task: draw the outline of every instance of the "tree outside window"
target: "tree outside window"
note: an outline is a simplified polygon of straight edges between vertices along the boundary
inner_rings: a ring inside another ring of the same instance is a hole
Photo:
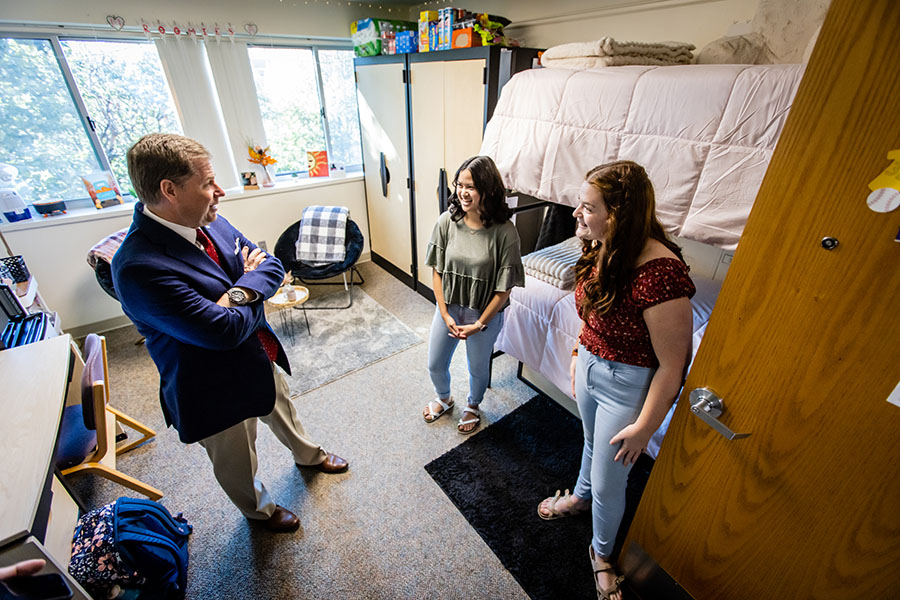
[[[61,44],[72,73],[114,174],[125,191],[130,187],[126,159],[127,150],[144,134],[161,132],[182,134],[182,130],[156,48],[150,42],[124,42],[63,40]]]
[[[0,38],[0,130],[0,162],[11,164],[19,170],[20,194],[27,203],[35,201],[84,198],[87,194],[79,176],[101,169],[99,160],[94,152],[57,61],[50,41],[45,39]]]
[[[262,118],[267,140],[272,156],[277,159],[276,170],[278,174],[307,172],[307,152],[326,149],[320,109],[313,52],[309,49],[297,48],[252,47],[248,49]]]
[[[358,113],[353,61],[354,55],[353,50],[319,50],[318,55],[323,84],[323,89],[331,143],[332,154],[330,162],[344,165],[349,168],[362,165],[361,139]]]

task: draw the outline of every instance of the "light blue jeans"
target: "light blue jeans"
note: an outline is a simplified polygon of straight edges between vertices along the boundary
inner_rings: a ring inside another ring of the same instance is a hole
[[[613,459],[622,444],[610,445],[610,441],[620,430],[636,421],[644,403],[655,369],[624,364],[602,359],[580,345],[575,374],[576,399],[583,425],[585,440],[579,476],[573,494],[584,500],[592,499],[593,538],[592,543],[597,556],[607,558],[611,555],[625,507],[625,491],[631,466],[623,466],[621,458],[617,463]]]
[[[484,330],[472,335],[465,340],[469,378],[469,389],[468,404],[478,406],[482,400],[490,379],[490,357],[493,351],[493,347],[502,327],[503,321],[503,311],[491,319]],[[431,329],[429,345],[428,360],[429,373],[436,393],[439,398],[446,398],[450,396],[451,381],[449,367],[455,350],[460,340],[451,336],[439,310],[436,310]],[[479,319],[481,311],[450,303],[447,307],[450,315],[458,325],[469,325]]]

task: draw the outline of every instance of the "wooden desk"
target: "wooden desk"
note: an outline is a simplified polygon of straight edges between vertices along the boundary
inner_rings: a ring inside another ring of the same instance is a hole
[[[7,565],[26,558],[45,558],[48,563],[42,572],[60,572],[68,579],[76,597],[90,599],[86,592],[68,576],[67,571],[70,555],[72,534],[78,517],[78,506],[58,479],[53,474],[53,457],[63,408],[67,399],[72,337],[64,335],[0,352],[0,385],[4,389],[0,401],[0,437],[4,442],[5,456],[0,462],[0,565]],[[76,369],[72,380],[80,381],[80,369]],[[39,508],[49,502],[49,514]]]

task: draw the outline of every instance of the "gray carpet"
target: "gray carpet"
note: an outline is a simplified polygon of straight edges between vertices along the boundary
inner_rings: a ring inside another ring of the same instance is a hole
[[[377,361],[386,358],[422,341],[414,332],[359,288],[352,288],[353,305],[346,309],[307,310],[305,315],[309,322],[308,332],[302,310],[294,310],[282,319],[280,312],[268,315],[269,320],[283,344],[290,362],[292,371],[289,381],[292,399],[296,397]],[[331,307],[346,305],[347,294],[344,290],[308,300],[306,307]],[[293,328],[293,337],[287,332]]]
[[[298,414],[311,438],[351,461],[348,473],[335,475],[301,472],[293,466],[289,452],[264,425],[258,428],[259,475],[277,502],[296,512],[302,521],[299,532],[277,536],[251,526],[230,503],[215,481],[202,447],[179,443],[175,430],[165,429],[158,399],[158,375],[133,326],[108,332],[112,405],[157,429],[157,439],[119,458],[120,469],[163,490],[162,503],[174,513],[183,512],[195,528],[190,540],[189,600],[348,599],[492,598],[509,600],[527,598],[521,587],[422,467],[467,439],[456,432],[457,412],[429,426],[422,421],[421,409],[434,394],[426,370],[427,343],[420,343],[344,375],[294,399]],[[365,293],[422,338],[426,340],[435,306],[370,262],[361,264]],[[489,426],[533,396],[533,392],[516,378],[516,362],[504,355],[494,363],[493,385],[482,404],[484,425]],[[89,509],[133,493],[94,475],[71,479]],[[465,352],[457,352],[451,367],[453,395],[464,398],[467,390]],[[318,335],[319,314],[327,311],[309,312],[313,335]],[[315,293],[328,293],[336,288],[318,288]]]

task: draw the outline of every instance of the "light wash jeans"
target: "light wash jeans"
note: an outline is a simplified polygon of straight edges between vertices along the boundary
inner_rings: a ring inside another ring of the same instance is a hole
[[[472,335],[465,340],[469,378],[469,388],[468,403],[473,406],[478,406],[482,400],[489,382],[490,370],[490,357],[493,351],[493,347],[502,327],[503,321],[502,311],[491,319],[484,330]],[[453,354],[460,340],[451,336],[439,310],[436,310],[431,329],[428,356],[428,368],[435,392],[440,399],[450,397],[451,382],[449,368]],[[447,307],[450,315],[458,325],[466,325],[474,323],[480,317],[481,311],[450,303]]]
[[[625,490],[632,465],[624,467],[621,459],[615,463],[613,459],[622,444],[610,445],[610,441],[620,430],[636,421],[643,406],[655,369],[624,364],[602,359],[580,345],[575,374],[576,399],[583,425],[585,440],[580,471],[573,494],[580,498],[592,500],[593,533],[592,544],[597,556],[607,558],[611,555],[625,507]]]

